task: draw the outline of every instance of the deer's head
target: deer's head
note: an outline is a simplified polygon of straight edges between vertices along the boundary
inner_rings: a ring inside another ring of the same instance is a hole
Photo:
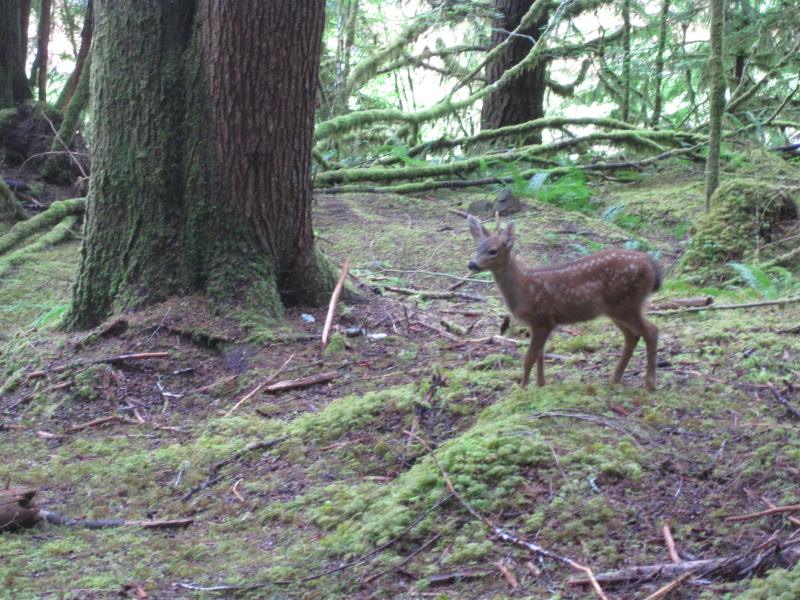
[[[474,272],[487,271],[493,271],[501,268],[507,264],[513,247],[515,236],[513,222],[508,224],[504,229],[500,227],[498,218],[496,230],[492,233],[488,231],[474,216],[470,215],[467,219],[470,231],[478,246],[475,256],[468,264],[468,268]]]

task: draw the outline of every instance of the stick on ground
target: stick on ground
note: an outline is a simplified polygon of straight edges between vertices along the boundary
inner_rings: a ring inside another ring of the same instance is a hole
[[[336,306],[344,284],[349,268],[349,258],[346,258],[342,266],[341,272],[338,280],[332,294],[322,334],[322,347],[323,349],[328,345],[330,331]]]

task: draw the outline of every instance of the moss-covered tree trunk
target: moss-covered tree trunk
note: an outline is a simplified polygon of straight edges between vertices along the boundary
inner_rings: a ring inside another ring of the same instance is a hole
[[[93,169],[81,263],[68,322],[72,327],[91,327],[113,311],[157,301],[168,296],[192,292],[206,293],[218,302],[249,303],[277,315],[285,302],[319,303],[326,298],[334,281],[331,273],[314,249],[311,222],[311,151],[315,95],[324,13],[324,0],[293,1],[227,0],[140,2],[133,0],[95,0],[95,30],[92,53]]]
[[[723,39],[725,0],[710,0],[710,45],[709,68],[710,83],[709,96],[709,144],[706,169],[706,211],[710,209],[710,199],[719,184],[719,178],[722,118],[725,107],[725,91],[726,87],[723,60]]]
[[[39,19],[37,31],[37,50],[33,79],[35,74],[35,81],[38,92],[38,100],[43,102],[46,101],[46,91],[49,57],[49,45],[51,24],[52,8],[52,4],[51,0],[40,0],[39,11]]]
[[[84,15],[84,22],[81,31],[81,42],[77,53],[75,66],[56,102],[56,108],[63,111],[67,108],[78,86],[90,51],[93,32],[93,0],[89,0]]]
[[[484,99],[481,116],[481,128],[485,130],[523,123],[544,116],[544,101],[546,89],[547,61],[540,61],[534,68],[524,71]],[[515,35],[505,51],[486,67],[487,84],[491,84],[498,80],[505,72],[525,58],[547,24],[548,16],[546,13],[533,25]],[[519,26],[522,18],[532,6],[532,0],[494,0],[493,9],[496,13],[492,25],[492,47],[497,46],[508,38],[509,34]],[[520,142],[530,144],[541,144],[541,132],[532,132]]]
[[[0,109],[13,106],[31,98],[31,92],[25,73],[25,58],[27,50],[27,22],[30,9],[30,3],[23,0],[0,0]]]
[[[670,5],[670,0],[662,0],[659,22],[659,30],[655,62],[653,112],[651,120],[651,127],[658,128],[661,119],[663,99],[662,90],[662,80],[664,72],[664,55],[666,44],[668,29],[668,21]]]
[[[623,0],[622,6],[623,33],[622,38],[623,54],[622,73],[621,77],[622,81],[622,91],[621,120],[625,122],[630,122],[631,104],[631,24],[630,15],[631,5],[630,0]]]

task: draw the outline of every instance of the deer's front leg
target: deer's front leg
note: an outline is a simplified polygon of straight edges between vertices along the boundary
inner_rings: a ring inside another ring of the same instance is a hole
[[[543,349],[546,341],[551,331],[550,328],[537,327],[531,329],[531,341],[525,358],[523,375],[521,383],[522,388],[527,387],[534,362],[537,362],[537,386],[545,386],[543,358]]]

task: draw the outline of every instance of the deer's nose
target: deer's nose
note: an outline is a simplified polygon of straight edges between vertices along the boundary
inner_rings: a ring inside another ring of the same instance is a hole
[[[473,272],[478,272],[480,269],[476,262],[472,261],[470,261],[468,265],[469,270]]]

